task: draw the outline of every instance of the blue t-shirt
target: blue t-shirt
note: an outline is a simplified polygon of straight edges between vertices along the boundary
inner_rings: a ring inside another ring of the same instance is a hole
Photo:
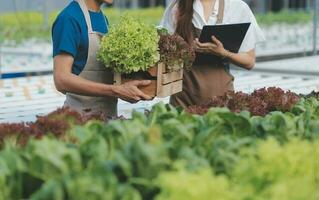
[[[88,35],[88,30],[85,19],[84,15],[79,5],[76,1],[72,1],[59,15],[53,25],[52,31],[53,51],[53,57],[62,53],[67,53],[73,56],[74,62],[72,69],[72,73],[78,75],[80,74],[86,64],[87,60],[89,40]],[[108,31],[108,24],[107,20],[105,16],[102,12],[95,12],[89,11],[90,16],[92,25],[93,31],[99,32],[105,35]]]

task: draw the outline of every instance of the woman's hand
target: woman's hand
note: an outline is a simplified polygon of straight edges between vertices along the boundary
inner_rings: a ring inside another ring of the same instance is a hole
[[[146,86],[150,84],[151,82],[152,81],[144,80],[142,81],[134,81],[128,82],[118,86],[114,86],[114,90],[115,96],[125,101],[132,103],[136,103],[140,101],[141,100],[152,100],[152,97],[149,96],[143,93],[138,87],[142,86]]]
[[[230,52],[224,48],[223,44],[219,41],[216,37],[212,36],[212,43],[203,43],[199,42],[198,38],[195,39],[195,47],[197,52],[202,53],[212,54],[217,56],[225,58],[230,56],[231,52]]]
[[[212,39],[213,43],[200,43],[198,39],[195,39],[194,43],[197,52],[211,54],[218,56],[224,59],[226,58],[232,63],[245,69],[250,70],[255,66],[256,58],[255,49],[253,49],[245,53],[244,52],[240,53],[233,53],[225,49],[223,45],[217,38],[213,36]]]

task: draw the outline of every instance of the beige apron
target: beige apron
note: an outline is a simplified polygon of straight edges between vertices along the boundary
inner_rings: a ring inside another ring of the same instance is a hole
[[[78,2],[85,17],[86,22],[88,30],[89,44],[88,51],[87,62],[83,70],[79,76],[85,79],[99,83],[109,84],[113,84],[113,78],[114,74],[109,70],[100,62],[97,59],[97,53],[99,49],[101,40],[102,34],[93,31],[90,17],[89,12],[84,0],[75,0]],[[66,97],[65,106],[80,112],[86,111],[95,112],[100,112],[104,113],[108,116],[117,116],[117,98],[111,97],[93,97],[78,95],[70,93],[67,93]]]
[[[222,59],[218,57],[210,55],[198,53],[196,55],[196,60],[193,66],[191,71],[184,71],[183,91],[171,97],[170,103],[175,106],[181,106],[185,108],[194,105],[200,105],[207,102],[213,97],[222,95],[229,91],[233,91],[234,89],[233,84],[234,78],[229,72],[229,68],[228,63],[224,63]],[[223,21],[224,12],[225,0],[219,0],[219,7],[217,19],[217,24],[221,24]],[[199,30],[194,27],[194,37],[199,38],[201,30]]]

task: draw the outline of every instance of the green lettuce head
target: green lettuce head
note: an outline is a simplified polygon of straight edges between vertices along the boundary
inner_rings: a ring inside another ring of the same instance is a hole
[[[142,23],[142,22],[127,15],[124,15],[121,19],[118,25],[113,26],[107,35],[102,38],[101,46],[98,55],[98,60],[104,63],[107,68],[111,68],[116,72],[127,74],[134,72],[141,71],[146,71],[153,66],[158,62],[160,57],[159,52],[158,46],[159,36],[155,27]]]

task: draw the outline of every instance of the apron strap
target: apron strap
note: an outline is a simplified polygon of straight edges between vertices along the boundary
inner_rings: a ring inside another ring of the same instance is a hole
[[[85,0],[74,0],[79,3],[81,9],[84,15],[88,29],[88,32],[91,33],[93,32],[91,20],[88,8],[87,7],[85,2],[83,1]]]
[[[215,24],[222,24],[224,16],[225,2],[225,0],[219,0],[219,6],[217,18],[217,23]]]

